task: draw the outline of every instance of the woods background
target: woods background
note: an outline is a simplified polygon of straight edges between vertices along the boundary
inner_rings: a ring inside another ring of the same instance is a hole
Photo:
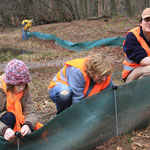
[[[117,16],[125,16],[127,17],[140,16],[143,9],[150,6],[150,0],[142,0],[144,1],[138,0],[0,0],[0,26],[12,27],[16,26],[20,26],[21,23],[23,19],[34,19],[36,25],[43,24],[61,22],[66,22],[74,20],[92,19],[96,19],[107,18]]]

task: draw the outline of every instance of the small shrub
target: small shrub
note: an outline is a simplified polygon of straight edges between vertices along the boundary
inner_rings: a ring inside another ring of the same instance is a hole
[[[0,53],[0,61],[7,61],[11,59],[11,57],[12,57],[10,52],[9,51],[6,53]]]

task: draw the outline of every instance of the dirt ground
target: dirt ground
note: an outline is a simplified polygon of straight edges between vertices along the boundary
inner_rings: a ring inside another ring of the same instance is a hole
[[[49,99],[48,90],[48,86],[50,81],[63,65],[66,60],[70,60],[76,58],[83,57],[93,53],[103,52],[110,56],[110,60],[114,66],[113,80],[116,86],[124,83],[121,78],[122,62],[124,59],[123,51],[121,47],[108,47],[104,46],[90,49],[92,50],[77,52],[73,52],[56,45],[54,41],[47,41],[31,38],[27,41],[22,41],[21,36],[21,28],[13,28],[9,29],[5,28],[4,30],[0,30],[0,54],[3,53],[8,55],[8,52],[13,52],[10,54],[17,58],[22,58],[26,63],[29,68],[31,75],[32,81],[30,84],[30,88],[32,95],[35,107],[41,123],[46,123],[56,115],[56,108],[54,103]],[[105,38],[125,36],[126,32],[134,27],[138,26],[138,18],[113,18],[105,22],[104,20],[84,21],[75,21],[67,23],[48,24],[48,25],[33,26],[31,30],[33,32],[40,32],[54,35],[62,39],[76,43],[77,42],[83,42],[96,40]],[[96,147],[95,150],[150,150],[150,127],[147,127],[146,129],[138,131],[134,131],[126,135],[113,138],[103,144]],[[4,69],[9,60],[0,60],[0,74],[4,73]],[[51,52],[50,57],[47,56],[48,52]],[[42,54],[46,52],[46,55]]]

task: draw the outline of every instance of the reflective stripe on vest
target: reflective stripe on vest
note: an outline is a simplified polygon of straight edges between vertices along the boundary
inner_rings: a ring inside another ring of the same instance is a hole
[[[136,63],[128,58],[125,53],[125,61],[123,62],[124,66],[124,69],[122,73],[122,78],[125,79],[132,70],[142,65]],[[145,41],[140,35],[140,27],[137,27],[127,32],[132,32],[136,37],[141,46],[142,47],[144,48],[148,56],[150,56],[150,49],[146,42]],[[124,46],[125,42],[125,40],[123,44]]]
[[[63,83],[65,82],[66,83],[67,82],[67,79],[66,79],[65,74],[64,75],[65,67],[61,69],[57,75],[54,77],[53,81],[56,82],[57,85],[61,80]],[[59,78],[60,78],[60,79]],[[59,79],[59,80],[58,79]]]
[[[128,71],[130,71],[134,69],[135,68],[125,65],[124,64],[124,69]]]
[[[64,66],[56,75],[52,80],[49,85],[49,89],[50,89],[56,85],[60,83],[63,84],[68,85],[67,79],[66,76],[66,66]]]
[[[85,73],[85,64],[86,58],[80,58],[82,59],[77,59],[69,61],[65,63],[65,67],[59,71],[52,81],[51,81],[49,85],[49,89],[50,89],[61,82],[62,83],[68,85],[66,75],[66,69],[68,66],[72,66],[78,68],[82,73],[85,80],[85,86],[84,93],[82,94],[86,95],[87,92],[90,84],[90,80],[89,76]],[[103,90],[109,85],[111,78],[111,77],[110,75],[107,79],[100,84],[97,83],[90,92],[88,96],[90,96],[99,92]],[[62,78],[61,76],[62,74]]]

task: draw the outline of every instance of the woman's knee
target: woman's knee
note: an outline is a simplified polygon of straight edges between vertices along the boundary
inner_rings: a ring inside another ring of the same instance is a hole
[[[142,77],[150,76],[150,65],[149,65],[142,67],[143,68],[139,71],[142,71],[140,73],[140,77],[138,78],[144,78]]]
[[[130,82],[134,80],[144,78],[142,77],[150,76],[150,65],[146,66],[141,66],[136,68],[130,73],[126,79],[126,83]]]
[[[63,102],[64,100],[64,102],[70,100],[71,98],[72,92],[69,86],[61,84],[54,86],[49,92],[49,96],[54,102],[59,101]]]
[[[71,91],[70,89],[67,89],[60,92],[60,98],[62,102],[70,101],[72,96]]]

